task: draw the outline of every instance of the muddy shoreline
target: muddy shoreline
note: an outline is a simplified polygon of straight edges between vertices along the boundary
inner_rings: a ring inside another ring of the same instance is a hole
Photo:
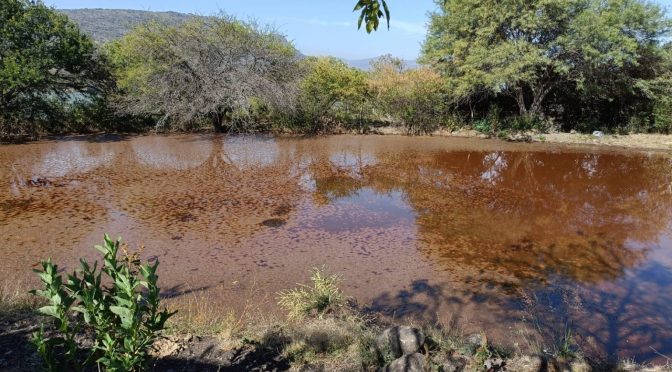
[[[461,129],[453,131],[441,129],[427,135],[430,136],[468,138],[499,139],[506,141],[519,142],[526,142],[556,144],[579,145],[608,147],[630,149],[649,150],[672,151],[672,135],[666,134],[651,134],[637,133],[620,135],[616,134],[605,134],[601,136],[596,136],[591,134],[559,132],[544,133],[536,132],[514,132],[508,133],[500,137],[486,134],[474,130],[466,129]],[[405,135],[403,128],[391,127],[380,127],[371,129],[370,134],[387,135]]]
[[[621,149],[648,150],[667,152],[672,152],[672,134],[642,133],[620,134],[605,134],[600,136],[584,133],[552,132],[547,133],[535,132],[511,132],[501,136],[486,134],[470,129],[463,129],[454,130],[440,129],[428,134],[411,136],[415,137],[442,137],[465,138],[493,139],[511,142],[524,142],[544,144],[558,144]],[[297,138],[321,136],[348,135],[366,136],[371,135],[398,136],[408,136],[403,128],[390,126],[368,128],[364,133],[354,130],[337,130],[333,132],[316,134],[284,133],[250,133],[250,135],[256,135],[292,138]],[[102,132],[98,133],[76,133],[61,135],[47,135],[39,137],[36,141],[56,141],[65,138],[99,137],[103,141],[136,136],[152,136],[198,134],[214,134],[211,130],[189,132],[163,132],[127,133]],[[29,141],[19,141],[23,143],[32,143]],[[0,142],[0,145],[9,143]]]

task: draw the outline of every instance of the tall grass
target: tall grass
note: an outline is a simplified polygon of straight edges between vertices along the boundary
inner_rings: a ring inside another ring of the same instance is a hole
[[[229,311],[213,301],[205,294],[200,292],[187,295],[183,298],[171,301],[169,305],[172,310],[179,310],[175,317],[169,323],[170,331],[180,333],[191,333],[208,336],[215,336],[226,338],[233,336],[243,327],[243,315],[238,315],[233,311]]]

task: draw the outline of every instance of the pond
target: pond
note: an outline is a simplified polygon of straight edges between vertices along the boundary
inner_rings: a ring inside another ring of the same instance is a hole
[[[659,360],[657,352],[672,355],[672,166],[671,154],[544,144],[518,144],[478,139],[384,136],[333,136],[309,138],[233,137],[211,135],[133,136],[71,136],[28,144],[0,146],[0,282],[36,284],[32,272],[41,258],[50,256],[70,271],[81,256],[93,259],[104,232],[122,236],[132,247],[143,246],[142,257],[160,260],[160,282],[165,298],[174,299],[200,292],[226,309],[243,310],[251,305],[268,312],[277,311],[276,292],[307,281],[311,268],[323,266],[343,277],[342,288],[363,311],[446,324],[467,333],[483,330],[493,341],[524,349],[535,342],[553,343],[569,328],[584,353],[612,357],[634,357],[641,361]]]

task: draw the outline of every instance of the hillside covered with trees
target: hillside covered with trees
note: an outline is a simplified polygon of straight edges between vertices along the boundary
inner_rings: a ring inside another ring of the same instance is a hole
[[[57,12],[64,14],[71,20],[78,25],[82,32],[90,36],[97,42],[103,43],[118,39],[122,37],[131,31],[136,27],[151,22],[159,22],[168,25],[179,25],[185,21],[200,16],[175,12],[159,12],[138,10],[122,9],[58,9]]]
[[[336,58],[303,56],[279,31],[267,26],[243,22],[227,16],[199,17],[174,13],[129,12],[118,9],[118,16],[95,18],[107,11],[95,10],[58,12],[39,3],[16,0],[0,1],[0,109],[0,136],[7,138],[34,136],[39,134],[96,131],[147,131],[213,130],[225,132],[256,132],[327,133],[344,130],[365,131],[375,125],[397,125],[411,134],[427,133],[436,129],[470,127],[489,134],[504,131],[545,131],[670,132],[672,128],[672,48],[667,40],[671,22],[658,6],[639,0],[486,1],[468,0],[438,0],[430,21],[419,69],[409,69],[403,61],[387,55],[373,62],[369,71],[352,68]],[[367,31],[373,31],[387,16],[374,0],[360,17]]]

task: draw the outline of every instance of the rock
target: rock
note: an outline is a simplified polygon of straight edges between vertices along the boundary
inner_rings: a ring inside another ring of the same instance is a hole
[[[501,358],[497,357],[495,358],[491,358],[485,361],[484,365],[486,370],[488,371],[495,370],[500,370],[504,365],[504,360]]]
[[[267,227],[276,228],[280,227],[286,224],[286,222],[284,219],[276,218],[270,218],[272,219],[267,219],[261,222],[261,226],[262,225]]]
[[[604,135],[605,134],[601,131],[595,131],[591,134],[595,137],[603,137]]]
[[[150,356],[157,358],[163,358],[175,355],[185,348],[181,342],[181,340],[175,337],[163,337],[165,338],[160,338],[155,341],[150,350]]]
[[[425,357],[419,353],[415,353],[403,356],[393,361],[386,367],[385,372],[424,372],[426,369]]]
[[[465,342],[469,349],[473,352],[483,345],[486,344],[487,346],[487,339],[485,335],[481,333],[476,333],[469,335],[465,340]]]
[[[574,131],[573,129],[568,133],[572,134],[576,134],[577,133],[575,129]]]
[[[459,359],[453,359],[449,358],[449,359],[442,361],[444,362],[439,363],[439,371],[442,372],[458,372],[463,371],[466,363],[463,360]]]
[[[378,338],[376,341],[376,345],[378,352],[382,355],[390,354],[393,358],[398,358],[402,356],[417,353],[423,347],[425,340],[425,335],[421,330],[406,326],[396,326],[385,330]]]
[[[531,355],[529,356],[526,355],[522,356],[518,356],[512,359],[506,360],[506,366],[507,370],[513,371],[526,372],[537,372],[546,370],[545,363],[544,359],[540,356],[536,355]]]
[[[531,142],[533,138],[529,135],[524,133],[516,133],[508,137],[508,140],[514,142]]]

